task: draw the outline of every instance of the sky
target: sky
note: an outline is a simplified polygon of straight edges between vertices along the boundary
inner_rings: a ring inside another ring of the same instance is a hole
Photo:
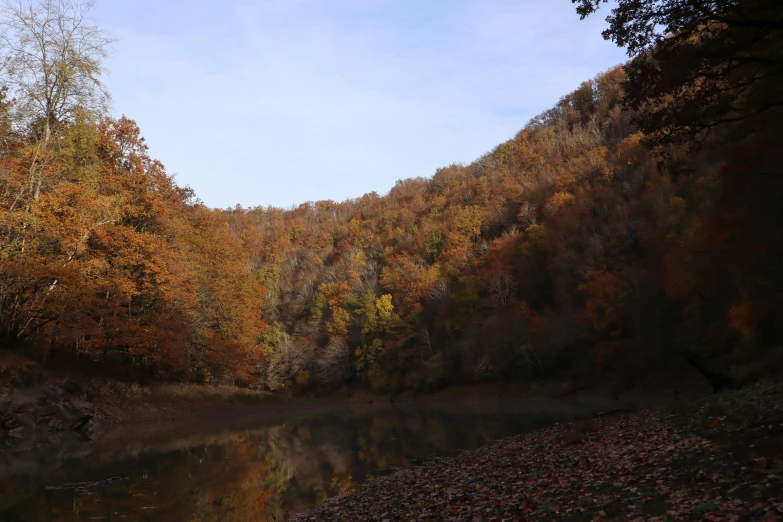
[[[304,202],[329,199],[340,201],[374,191],[385,195],[398,179],[432,176],[438,167],[470,162],[512,137],[534,116],[547,109],[582,82],[626,60],[623,51],[600,36],[607,10],[581,22],[570,0],[203,0],[100,0],[92,16],[117,38],[107,64],[106,84],[112,95],[114,116],[125,115],[137,122],[154,158],[160,160],[180,185],[190,185],[205,204],[217,208],[268,206],[288,208]]]

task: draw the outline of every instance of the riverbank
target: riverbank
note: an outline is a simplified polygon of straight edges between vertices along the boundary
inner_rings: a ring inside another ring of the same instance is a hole
[[[672,405],[664,409],[649,409],[627,414],[602,416],[512,437],[491,446],[383,477],[351,494],[330,499],[326,507],[298,517],[298,521],[493,520],[755,520],[774,522],[783,516],[783,386],[779,383],[765,383],[741,390]]]
[[[147,385],[142,385],[105,379],[97,379],[84,384],[83,393],[95,404],[97,421],[101,430],[125,424],[145,423],[178,420],[200,419],[236,413],[265,406],[270,409],[281,403],[283,398],[266,391],[244,389],[235,387],[174,383],[162,383]]]
[[[486,445],[518,433],[528,432],[596,414],[605,406],[603,400],[583,398],[578,400],[530,398],[429,402],[330,403],[328,411],[299,408],[280,408],[274,416],[264,408],[239,416],[210,418],[205,420],[125,424],[97,439],[73,460],[53,460],[42,454],[0,455],[0,480],[6,485],[0,508],[0,520],[51,520],[69,513],[80,520],[111,518],[169,520],[282,521],[322,505],[328,497],[352,492],[375,477]]]
[[[177,421],[187,422],[276,411],[289,408],[319,408],[336,404],[369,405],[412,403],[446,403],[463,404],[467,402],[487,403],[496,400],[518,400],[522,398],[554,398],[585,397],[608,404],[599,411],[611,409],[610,403],[621,403],[638,407],[670,401],[677,393],[681,398],[709,394],[710,384],[690,365],[676,364],[648,371],[631,386],[621,386],[607,378],[574,375],[538,381],[456,383],[431,391],[404,390],[395,394],[383,394],[364,387],[345,387],[329,391],[297,387],[283,391],[274,392],[223,385],[161,382],[142,376],[120,378],[102,374],[97,367],[43,366],[32,360],[7,350],[0,350],[0,399],[11,390],[28,388],[53,389],[79,400],[94,403],[97,434],[122,426]]]

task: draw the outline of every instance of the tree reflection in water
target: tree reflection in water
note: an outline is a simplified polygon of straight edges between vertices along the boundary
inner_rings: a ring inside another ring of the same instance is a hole
[[[445,409],[377,408],[360,413],[346,409],[301,419],[283,421],[203,439],[190,437],[187,441],[134,451],[132,456],[119,454],[108,457],[98,449],[86,459],[61,463],[56,469],[38,473],[1,474],[0,521],[30,520],[169,520],[212,521],[285,520],[292,514],[323,504],[328,497],[347,493],[374,477],[461,449],[470,449],[497,439],[575,416],[573,406],[505,408],[495,406],[494,411],[477,406],[471,414],[464,408]],[[122,480],[107,481],[112,476]]]

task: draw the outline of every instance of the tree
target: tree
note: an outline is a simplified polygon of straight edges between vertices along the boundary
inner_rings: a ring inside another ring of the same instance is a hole
[[[4,79],[17,101],[22,122],[38,127],[38,137],[45,146],[51,138],[54,127],[66,121],[73,120],[78,113],[103,114],[111,97],[99,78],[105,71],[102,63],[107,56],[113,39],[109,33],[93,24],[88,16],[95,4],[95,0],[4,0],[0,8],[2,32],[0,38]]]
[[[338,338],[331,338],[327,345],[323,350],[316,363],[319,375],[324,382],[338,382],[345,379],[350,375],[351,365],[351,355],[349,346],[345,339],[337,337]]]
[[[632,60],[625,66],[626,78],[624,83],[626,108],[639,112],[637,122],[642,130],[649,134],[647,142],[657,145],[680,142],[700,143],[717,126],[734,122],[753,123],[758,115],[783,105],[783,92],[779,87],[783,79],[783,5],[777,0],[620,0],[607,19],[610,27],[603,32],[604,38],[626,48]],[[596,11],[604,0],[572,0],[577,6],[577,12],[583,19]]]

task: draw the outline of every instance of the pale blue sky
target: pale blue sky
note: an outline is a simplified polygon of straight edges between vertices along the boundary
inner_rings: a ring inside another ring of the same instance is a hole
[[[110,74],[106,81],[113,97],[114,112],[135,119],[149,144],[151,155],[163,162],[181,185],[190,185],[207,205],[215,207],[271,205],[284,207],[320,199],[345,200],[374,190],[384,195],[398,179],[433,175],[436,168],[455,163],[468,163],[514,135],[533,116],[546,109],[585,80],[625,60],[623,51],[601,38],[603,15],[580,21],[570,0],[225,0],[221,2],[198,0],[101,0],[94,14],[99,24],[119,38],[108,64]]]

